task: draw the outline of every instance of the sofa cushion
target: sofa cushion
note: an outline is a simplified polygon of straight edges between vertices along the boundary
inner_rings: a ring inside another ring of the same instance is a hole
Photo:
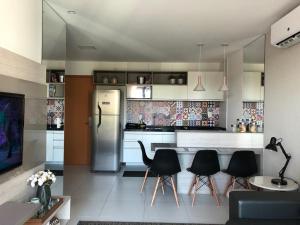
[[[280,220],[278,219],[274,220],[256,219],[238,219],[236,220],[231,220],[226,223],[226,225],[298,225],[300,224],[300,220]]]

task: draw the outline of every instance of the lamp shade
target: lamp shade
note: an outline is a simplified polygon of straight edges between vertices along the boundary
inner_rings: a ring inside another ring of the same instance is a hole
[[[201,75],[199,75],[198,78],[198,82],[194,89],[192,90],[195,91],[205,91],[205,89],[201,81]]]
[[[277,142],[276,144],[277,139],[274,137],[273,137],[270,139],[270,143],[264,148],[270,150],[278,152],[277,151]]]
[[[219,90],[220,91],[228,91],[229,89],[227,85],[226,78],[226,76],[224,76],[223,79],[223,83]]]

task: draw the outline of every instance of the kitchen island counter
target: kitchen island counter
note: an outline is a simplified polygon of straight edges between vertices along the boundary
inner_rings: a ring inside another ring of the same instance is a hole
[[[176,179],[178,193],[187,194],[194,175],[186,170],[192,165],[192,162],[197,151],[202,150],[216,150],[217,152],[221,170],[223,170],[227,168],[232,155],[235,151],[248,150],[254,151],[258,167],[258,173],[259,175],[262,167],[261,163],[262,163],[263,148],[227,148],[223,147],[213,148],[214,147],[207,148],[199,147],[195,148],[185,147],[179,147],[174,143],[152,143],[151,146],[152,155],[154,155],[154,152],[159,149],[173,149],[177,152],[181,168],[181,172],[176,175]],[[228,181],[229,177],[228,175],[220,171],[214,175],[216,182],[216,186],[219,194],[222,194]],[[199,190],[198,194],[209,194],[210,192],[207,187],[204,187]]]
[[[151,151],[154,152],[159,149],[172,149],[176,150],[178,154],[195,154],[197,151],[202,150],[206,150],[209,148],[203,147],[178,147],[176,143],[151,143]],[[263,152],[263,148],[237,148],[219,147],[210,147],[209,150],[215,150],[219,153],[218,154],[228,155],[232,155],[235,151],[249,150],[254,151],[255,154],[257,155],[261,155]]]

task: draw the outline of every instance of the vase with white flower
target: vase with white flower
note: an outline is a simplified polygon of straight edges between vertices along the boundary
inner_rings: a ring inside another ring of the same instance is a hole
[[[52,172],[48,170],[49,171],[40,171],[33,175],[28,178],[27,181],[33,188],[36,186],[37,186],[37,192],[36,197],[38,197],[43,208],[47,208],[49,204],[51,197],[51,187],[50,189],[51,184],[55,182],[56,181],[56,177],[55,176]]]

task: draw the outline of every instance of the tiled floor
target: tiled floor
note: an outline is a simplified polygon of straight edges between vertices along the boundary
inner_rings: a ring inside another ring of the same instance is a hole
[[[164,196],[159,190],[154,206],[150,208],[150,204],[154,183],[154,178],[149,178],[143,193],[139,193],[139,189],[143,178],[127,177],[122,177],[122,173],[115,174],[113,173],[91,173],[88,167],[65,167],[64,178],[58,179],[58,181],[53,187],[53,193],[60,194],[62,179],[64,184],[64,195],[72,195],[71,210],[71,225],[76,225],[79,220],[108,221],[135,221],[144,222],[199,223],[224,224],[228,218],[228,200],[222,197],[222,207],[217,207],[213,199],[208,195],[199,195],[193,208],[191,205],[191,200],[190,196],[184,195],[179,195],[180,207],[177,208],[172,191],[168,187]]]

